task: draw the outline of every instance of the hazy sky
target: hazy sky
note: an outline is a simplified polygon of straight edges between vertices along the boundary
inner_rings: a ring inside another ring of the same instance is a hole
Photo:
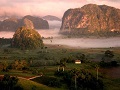
[[[63,15],[66,10],[70,8],[76,8],[81,7],[86,4],[92,3],[100,5],[104,4],[118,8],[120,8],[120,0],[0,0],[0,15],[4,13],[14,14],[25,15],[29,15],[27,14],[34,15],[44,16],[47,15],[54,15],[60,17],[58,18],[62,18]]]

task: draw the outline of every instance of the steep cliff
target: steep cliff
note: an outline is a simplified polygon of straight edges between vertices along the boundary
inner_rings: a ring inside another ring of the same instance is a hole
[[[65,32],[81,34],[95,33],[99,34],[98,33],[114,32],[119,33],[120,31],[120,10],[113,7],[108,6],[104,5],[88,4],[80,8],[70,9],[65,12],[62,19],[61,32]]]
[[[24,19],[20,19],[19,22],[18,27],[20,27],[24,26],[30,29],[34,29],[34,25],[32,21],[26,18],[22,18]]]

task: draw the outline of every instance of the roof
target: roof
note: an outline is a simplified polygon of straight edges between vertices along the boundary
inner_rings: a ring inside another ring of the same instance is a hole
[[[81,60],[75,60],[75,62],[81,62]]]

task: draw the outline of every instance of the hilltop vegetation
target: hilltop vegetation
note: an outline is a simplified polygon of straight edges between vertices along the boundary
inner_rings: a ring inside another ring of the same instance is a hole
[[[39,47],[43,47],[43,42],[39,33],[33,29],[30,29],[26,27],[22,27],[17,30],[16,31],[14,35],[13,36],[12,41],[12,45],[11,43],[12,47],[16,48],[25,49],[34,49]]]

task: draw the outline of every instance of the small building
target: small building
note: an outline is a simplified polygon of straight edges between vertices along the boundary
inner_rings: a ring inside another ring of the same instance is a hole
[[[81,64],[81,60],[75,60],[75,64]]]

